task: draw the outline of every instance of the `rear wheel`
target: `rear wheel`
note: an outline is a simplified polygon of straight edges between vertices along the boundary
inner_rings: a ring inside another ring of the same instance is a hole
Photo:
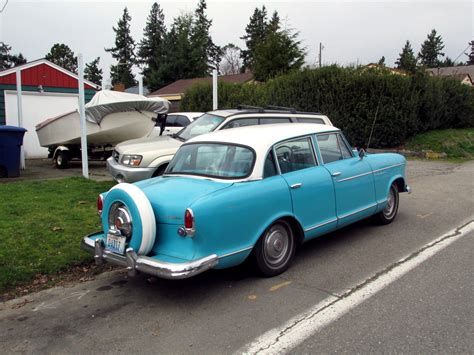
[[[275,276],[285,271],[289,266],[295,254],[295,241],[291,226],[286,222],[281,220],[274,223],[269,227],[258,241],[255,247],[254,255],[256,265],[259,270],[264,276],[269,277]]]
[[[55,160],[55,164],[56,168],[60,169],[64,169],[68,167],[69,159],[69,155],[66,153],[68,152],[60,151],[59,151],[57,155]]]
[[[387,196],[387,203],[385,208],[375,216],[378,223],[385,225],[391,223],[395,218],[397,214],[398,210],[399,202],[399,198],[398,187],[396,183],[393,183],[390,188],[389,192]]]

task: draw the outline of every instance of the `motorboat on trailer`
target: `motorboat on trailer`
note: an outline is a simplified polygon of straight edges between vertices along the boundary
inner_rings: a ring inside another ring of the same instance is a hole
[[[111,151],[111,148],[120,142],[145,136],[152,130],[159,115],[166,114],[169,108],[169,101],[158,97],[149,98],[139,95],[107,90],[102,90],[94,95],[90,102],[85,104],[87,141],[89,153]],[[65,167],[70,159],[80,156],[81,134],[79,111],[75,110],[43,121],[36,126],[36,130],[40,145],[49,149],[49,157],[53,158],[59,168]]]

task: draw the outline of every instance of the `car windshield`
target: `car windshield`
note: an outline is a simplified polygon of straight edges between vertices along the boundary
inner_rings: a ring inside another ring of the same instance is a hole
[[[205,115],[200,116],[198,120],[196,120],[191,123],[177,134],[175,137],[183,141],[186,141],[196,136],[213,131],[219,124],[223,122],[225,118],[208,114],[203,114]]]
[[[247,147],[232,144],[218,143],[193,143],[181,147],[169,164],[165,174],[177,174],[196,175],[227,179],[235,179],[244,178],[250,175],[253,168],[255,157],[254,151]]]

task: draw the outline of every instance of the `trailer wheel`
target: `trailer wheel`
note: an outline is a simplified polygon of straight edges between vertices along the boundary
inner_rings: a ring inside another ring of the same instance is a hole
[[[59,151],[56,156],[55,161],[54,159],[55,165],[55,167],[59,169],[64,169],[68,167],[69,159],[69,157],[67,153],[62,151]]]

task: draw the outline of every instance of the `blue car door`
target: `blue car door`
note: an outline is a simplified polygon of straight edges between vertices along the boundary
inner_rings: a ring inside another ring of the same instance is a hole
[[[376,209],[374,179],[371,167],[367,161],[354,156],[347,146],[340,133],[334,132],[335,133],[318,134],[317,137],[318,146],[320,155],[325,167],[331,175],[333,181],[336,199],[336,207],[338,222],[338,227],[348,224],[373,214]]]
[[[305,238],[308,239],[317,236],[333,229],[337,226],[336,209],[334,191],[332,179],[328,171],[324,167],[319,165],[317,161],[311,137],[303,137],[279,143],[275,148],[275,152],[282,177],[286,180],[291,193],[294,214],[302,226],[305,232]]]

